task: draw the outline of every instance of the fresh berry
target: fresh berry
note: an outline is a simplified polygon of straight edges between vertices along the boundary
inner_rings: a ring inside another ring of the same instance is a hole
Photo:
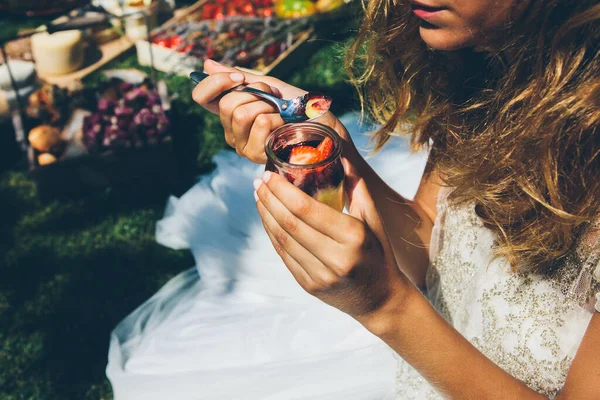
[[[325,160],[326,158],[330,156],[333,150],[333,142],[331,138],[327,137],[326,136],[322,142],[321,142],[317,148],[317,150],[319,153],[319,161]]]
[[[162,38],[164,39],[159,39],[155,41],[156,44],[160,46],[170,48],[171,46],[171,39],[169,38]]]
[[[177,48],[181,46],[184,42],[184,40],[181,36],[177,35],[175,35],[171,37],[171,42],[170,47],[173,48]]]
[[[182,54],[188,53],[193,49],[194,45],[190,43],[181,49],[178,50],[179,53],[184,53]]]
[[[312,164],[317,162],[320,160],[320,156],[319,152],[316,148],[309,146],[297,146],[292,149],[289,160],[290,163],[301,165]]]

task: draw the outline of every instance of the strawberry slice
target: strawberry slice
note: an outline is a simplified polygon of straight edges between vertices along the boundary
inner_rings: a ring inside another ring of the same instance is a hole
[[[310,146],[298,146],[293,148],[290,154],[289,163],[303,165],[317,163],[320,159],[320,155],[319,151],[315,148]]]
[[[316,149],[318,151],[319,155],[319,161],[321,161],[325,159],[330,156],[333,150],[333,142],[331,138],[327,137],[325,137],[323,141],[320,143]]]

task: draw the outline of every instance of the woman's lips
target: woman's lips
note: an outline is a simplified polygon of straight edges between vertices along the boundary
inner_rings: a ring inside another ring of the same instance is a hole
[[[438,14],[446,8],[441,7],[437,7],[429,6],[418,3],[412,3],[411,6],[413,13],[418,17],[424,20],[429,21],[435,19]]]

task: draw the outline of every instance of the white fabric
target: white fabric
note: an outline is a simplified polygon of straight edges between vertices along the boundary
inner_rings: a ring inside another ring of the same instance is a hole
[[[130,399],[277,400],[300,399],[328,400],[423,399],[442,398],[418,373],[351,318],[309,296],[300,289],[274,251],[260,223],[252,196],[252,178],[262,173],[262,167],[250,164],[229,151],[216,155],[217,171],[201,180],[180,199],[170,198],[164,218],[157,225],[157,241],[173,248],[191,248],[197,267],[181,273],[116,327],[112,335],[107,373],[112,383],[116,400]],[[433,229],[427,284],[429,300],[452,325],[491,360],[536,391],[553,398],[560,389],[594,310],[594,295],[600,288],[600,238],[591,228],[583,237],[577,250],[554,277],[511,273],[506,259],[491,257],[496,238],[477,218],[473,205],[454,206],[445,201],[449,190],[443,188],[438,200],[438,215]],[[410,156],[404,140],[395,140],[370,161],[378,173],[405,197],[413,198],[427,157],[423,154]],[[366,137],[357,134],[362,129],[351,115],[344,118],[360,148],[367,148]]]
[[[252,181],[264,169],[238,157],[234,152],[222,152],[214,158],[218,168],[210,175],[204,177],[181,198],[170,198],[163,218],[155,229],[158,243],[177,249],[190,248],[197,265],[174,278],[117,326],[111,337],[107,374],[113,386],[115,400],[141,399],[182,400],[192,399],[213,400],[287,400],[300,399],[323,400],[370,400],[395,398],[396,361],[388,347],[348,316],[324,304],[305,293],[294,280],[273,249],[259,219],[254,203]],[[395,139],[379,153],[369,160],[374,169],[399,192],[410,199],[414,196],[426,161],[426,153],[410,155],[405,139]],[[359,126],[353,113],[342,118],[360,148],[366,151],[368,138],[359,133],[369,128]]]

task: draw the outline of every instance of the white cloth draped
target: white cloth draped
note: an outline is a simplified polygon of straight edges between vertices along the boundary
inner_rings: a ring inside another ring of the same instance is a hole
[[[217,166],[214,172],[204,177],[179,199],[173,197],[169,199],[164,218],[156,224],[157,242],[175,249],[191,249],[197,265],[176,276],[117,326],[111,336],[107,370],[116,400],[140,399],[265,400],[303,399],[320,400],[338,399],[351,400],[392,399],[395,395],[396,362],[389,348],[350,317],[308,295],[300,288],[275,252],[263,228],[254,203],[252,181],[265,169],[239,157],[233,152],[223,151],[213,158]],[[410,154],[405,139],[395,138],[380,153],[367,159],[376,171],[400,193],[409,198],[414,197],[426,160],[426,153]],[[360,149],[368,151],[368,137],[362,133],[370,128],[358,124],[356,113],[341,117]]]

